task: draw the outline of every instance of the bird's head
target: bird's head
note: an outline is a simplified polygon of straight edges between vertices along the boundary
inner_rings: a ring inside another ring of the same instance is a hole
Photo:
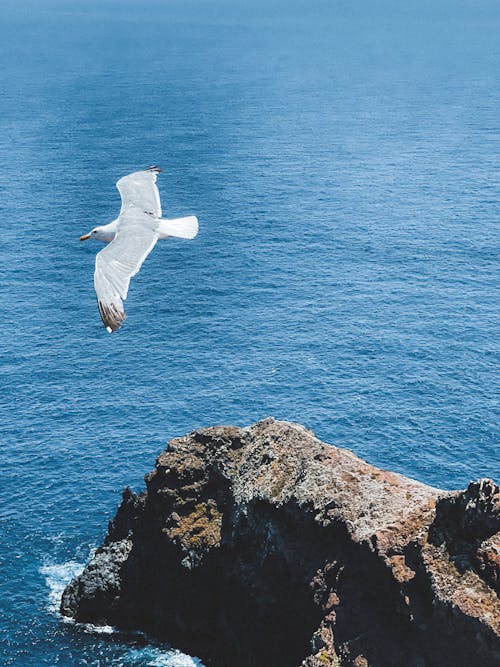
[[[85,234],[80,237],[80,241],[84,241],[88,239],[103,240],[104,240],[103,235],[102,229],[101,227],[97,227],[93,229],[89,232],[90,233]]]

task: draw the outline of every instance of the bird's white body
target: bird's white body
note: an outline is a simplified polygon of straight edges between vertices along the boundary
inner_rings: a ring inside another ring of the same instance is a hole
[[[94,282],[100,314],[104,324],[110,333],[118,329],[126,317],[122,301],[126,299],[130,280],[139,270],[143,262],[158,240],[174,237],[188,239],[192,239],[198,234],[198,219],[194,216],[172,219],[163,219],[159,194],[156,184],[157,174],[162,170],[158,167],[152,167],[146,170],[133,173],[120,179],[116,184],[122,198],[122,205],[119,217],[107,225],[97,227],[80,239],[84,240],[92,238],[109,244],[97,254],[94,277]]]
[[[160,219],[156,220],[156,229],[159,240],[164,240],[171,237],[191,239],[195,237],[198,229],[197,220],[196,216],[187,216],[187,217],[168,219]],[[95,228],[95,234],[92,234],[89,238],[108,243],[114,240],[120,219],[119,217],[106,225]]]

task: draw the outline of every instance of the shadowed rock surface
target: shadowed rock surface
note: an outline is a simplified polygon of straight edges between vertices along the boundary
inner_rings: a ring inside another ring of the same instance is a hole
[[[203,659],[205,663],[219,667],[322,667],[346,665],[357,667],[402,667],[500,665],[500,489],[489,479],[471,483],[466,491],[446,493],[367,464],[350,452],[324,444],[299,425],[267,419],[248,428],[220,427],[203,429],[172,441],[146,479],[147,491],[137,496],[127,489],[104,542],[82,574],[68,585],[62,597],[61,613],[78,621],[116,625],[124,629],[141,629]]]

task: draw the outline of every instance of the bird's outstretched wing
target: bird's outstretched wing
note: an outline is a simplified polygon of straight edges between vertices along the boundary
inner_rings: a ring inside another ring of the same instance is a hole
[[[123,303],[127,296],[130,280],[140,269],[144,261],[153,248],[158,238],[151,216],[136,209],[132,209],[123,216],[118,227],[115,239],[96,255],[94,278],[94,284],[101,318],[108,331],[112,333],[118,329],[126,317],[124,310]]]
[[[153,166],[148,169],[132,173],[119,179],[116,184],[121,196],[122,204],[120,215],[123,215],[130,207],[137,207],[146,212],[153,215],[158,218],[162,218],[162,212],[159,193],[156,183],[158,173],[161,172],[161,167]]]

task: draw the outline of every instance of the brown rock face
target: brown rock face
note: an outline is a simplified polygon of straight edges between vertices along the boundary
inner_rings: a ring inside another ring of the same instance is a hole
[[[370,466],[348,451],[326,445],[301,426],[267,419],[249,428],[219,427],[200,430],[171,442],[146,479],[147,490],[137,497],[127,489],[104,543],[81,576],[71,582],[63,594],[60,612],[79,621],[112,624],[124,629],[142,629],[218,667],[402,667],[500,665],[500,603],[499,598],[500,488],[488,480],[471,483],[465,492],[444,493],[411,480]]]

